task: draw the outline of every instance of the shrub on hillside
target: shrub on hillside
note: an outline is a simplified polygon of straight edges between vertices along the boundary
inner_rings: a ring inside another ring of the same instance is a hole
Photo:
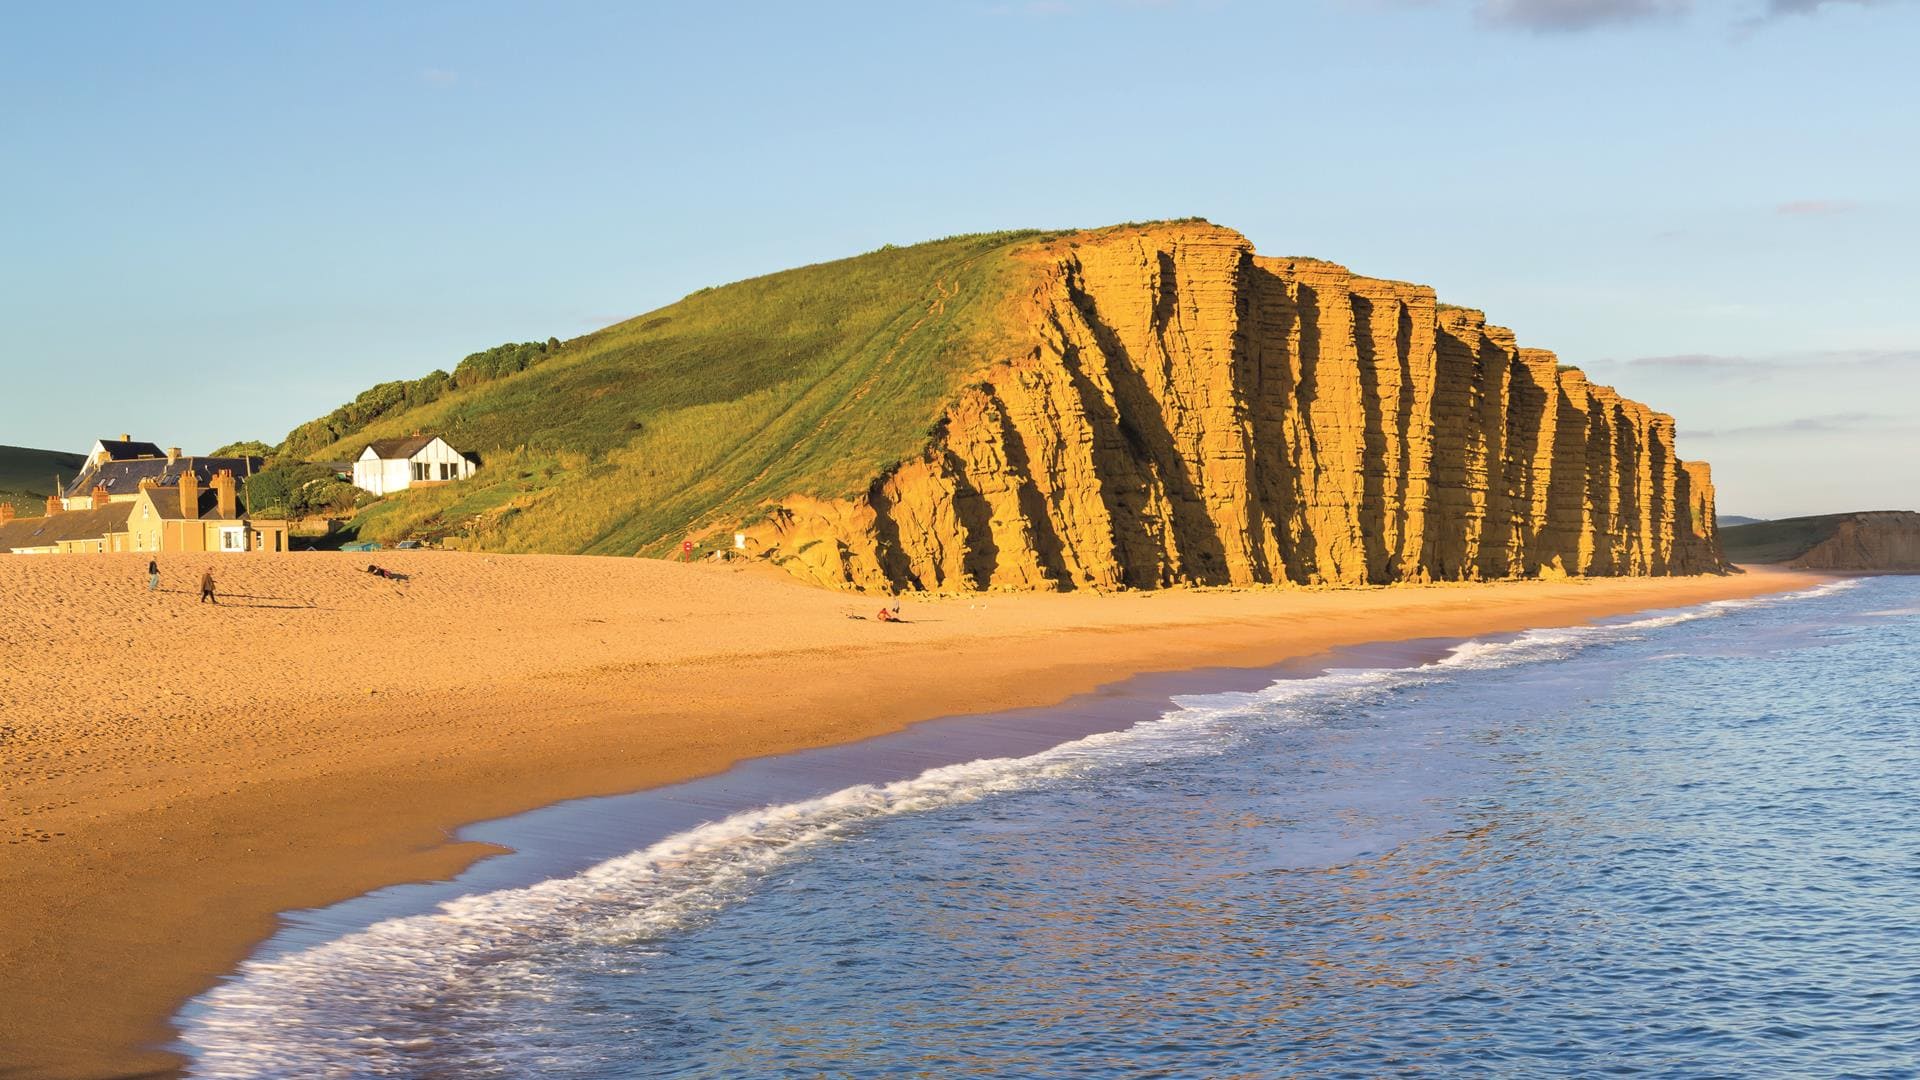
[[[556,338],[550,338],[547,342],[509,343],[469,355],[456,366],[453,373],[454,385],[462,388],[486,382],[525,370],[545,359],[558,349],[560,344]]]
[[[298,517],[317,513],[344,514],[354,509],[367,495],[351,484],[337,479],[327,466],[296,462],[282,462],[253,475],[246,483],[246,495],[249,512],[261,516],[279,516]]]
[[[439,369],[419,379],[394,381],[378,384],[327,415],[293,429],[282,447],[285,456],[302,459],[333,443],[357,433],[382,418],[430,404],[452,390],[492,381],[528,369],[551,357],[561,346],[555,337],[545,342],[509,343],[467,356],[451,372]]]

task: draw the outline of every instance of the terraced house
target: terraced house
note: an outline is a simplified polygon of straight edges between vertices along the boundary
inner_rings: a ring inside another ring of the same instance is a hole
[[[246,516],[239,503],[236,478],[229,469],[215,474],[209,487],[202,491],[192,470],[183,470],[174,486],[163,486],[149,482],[141,487],[133,503],[126,528],[133,550],[163,552],[275,552],[287,550],[288,523],[281,519],[256,519]]]
[[[62,502],[66,510],[90,509],[103,489],[109,502],[131,502],[137,498],[142,484],[149,481],[162,486],[175,486],[184,472],[193,473],[199,486],[207,489],[218,472],[225,469],[241,479],[265,467],[265,459],[255,456],[184,456],[178,447],[163,450],[155,443],[134,440],[124,433],[118,440],[97,440],[88,454],[86,466],[63,491]]]
[[[251,517],[241,503],[240,476],[261,466],[259,457],[190,457],[124,436],[120,439],[97,441],[80,475],[58,495],[48,497],[43,517],[19,518],[11,504],[0,504],[0,554],[59,554],[122,552],[262,552],[287,550],[287,521]]]

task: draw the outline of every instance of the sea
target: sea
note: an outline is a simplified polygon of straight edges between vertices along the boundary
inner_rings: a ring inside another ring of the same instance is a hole
[[[938,721],[867,743],[748,763],[721,777],[614,799],[583,800],[465,832],[515,848],[451,882],[395,887],[325,911],[289,913],[285,932],[175,1019],[192,1076],[439,1077],[1920,1077],[1920,577],[1880,577],[1516,635],[1357,649],[1260,672],[1191,672],[1137,679],[1057,709]]]

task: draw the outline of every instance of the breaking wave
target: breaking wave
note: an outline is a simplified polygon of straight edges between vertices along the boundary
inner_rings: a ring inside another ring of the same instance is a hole
[[[551,967],[579,945],[615,941],[640,945],[692,927],[745,898],[771,871],[812,849],[844,840],[883,819],[932,811],[1048,784],[1094,782],[1110,766],[1219,752],[1250,730],[1306,723],[1410,686],[1518,665],[1559,659],[1585,648],[1748,607],[1817,595],[1855,584],[1846,580],[1783,596],[1718,602],[1618,623],[1525,631],[1506,640],[1462,642],[1440,660],[1412,668],[1336,670],[1311,678],[1283,680],[1256,692],[1182,695],[1164,715],[1125,729],[1089,735],[1028,757],[986,759],[933,769],[897,783],[854,785],[817,798],[743,812],[682,832],[569,877],[444,901],[428,913],[392,918],[307,949],[250,959],[230,980],[200,998],[180,1016],[181,1039],[196,1076],[231,1077],[291,1072],[322,1076],[415,1076],[426,1054],[438,1071],[447,1067],[449,1029],[474,1029],[515,1003],[542,996]],[[460,1075],[491,1072],[483,1052]]]

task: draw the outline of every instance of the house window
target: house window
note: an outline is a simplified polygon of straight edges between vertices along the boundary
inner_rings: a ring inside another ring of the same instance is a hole
[[[244,526],[220,529],[221,550],[231,552],[242,552],[246,550]]]
[[[444,481],[458,479],[457,465],[453,463],[440,463],[440,479]]]
[[[431,464],[424,462],[411,462],[411,478],[415,481],[426,481],[430,479],[429,469]]]

